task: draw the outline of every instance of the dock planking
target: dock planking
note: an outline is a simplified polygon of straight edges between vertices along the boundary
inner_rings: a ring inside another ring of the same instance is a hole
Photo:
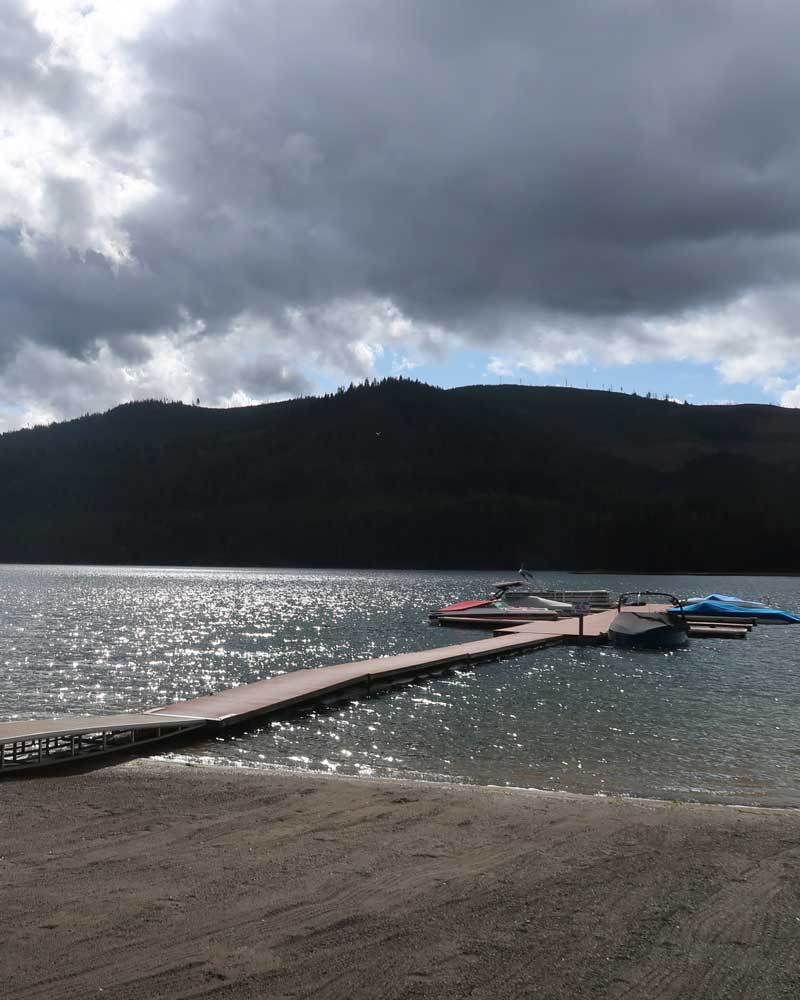
[[[64,719],[17,721],[0,723],[0,775],[58,763],[74,763],[89,756],[93,757],[137,748],[142,745],[174,738],[205,727],[205,721],[199,718],[175,717],[165,714],[158,716],[147,713],[124,713],[111,716],[76,717]]]
[[[458,615],[460,616],[441,616],[432,623],[440,626],[461,629],[471,629],[492,631],[496,634],[501,629],[511,629],[515,626],[528,623],[531,619],[524,619],[500,616],[485,616],[480,618],[476,617]],[[558,615],[554,615],[535,620],[546,621],[558,621]]]
[[[107,730],[123,727],[127,730],[150,731],[168,724],[167,712],[159,719],[154,718],[151,712],[145,713],[122,713],[110,716],[97,716],[73,717],[45,720],[16,721],[0,723],[0,744],[16,740],[47,738],[52,739],[65,738],[87,732],[92,727],[98,731]],[[190,721],[201,722],[205,720],[195,718],[177,717],[176,721],[181,722]]]
[[[294,708],[355,687],[369,688],[375,685],[410,679],[425,673],[461,664],[471,665],[558,642],[558,635],[511,635],[440,647],[436,649],[294,671],[199,698],[153,710],[153,714],[165,713],[172,717],[203,718],[208,722],[225,727],[238,725],[254,717]]]
[[[255,719],[305,707],[327,700],[348,697],[356,691],[368,694],[394,684],[405,683],[461,665],[467,667],[553,645],[603,643],[617,610],[594,611],[581,617],[523,622],[484,622],[486,628],[495,632],[492,637],[421,651],[292,671],[204,696],[137,713],[106,716],[0,723],[0,774],[124,750],[190,733],[194,735],[243,725]],[[690,634],[699,637],[744,638],[751,625],[742,623],[732,627],[711,626],[692,623]],[[664,611],[667,605],[641,605],[637,611]]]
[[[745,627],[729,626],[723,626],[715,627],[689,623],[689,638],[726,639],[746,639],[748,631]]]
[[[579,618],[563,618],[556,621],[536,621],[498,629],[495,633],[499,638],[514,635],[537,636],[544,637],[550,636],[560,638],[562,642],[568,642],[572,639],[581,638],[599,641],[605,638],[611,623],[618,612],[614,609],[605,611],[591,613]]]
[[[240,726],[254,719],[304,707],[359,690],[367,693],[460,665],[471,666],[561,642],[559,635],[509,635],[391,656],[293,671],[212,694],[139,713],[49,720],[22,720],[0,724],[0,774],[5,775],[23,770],[131,749],[142,744],[171,739],[189,732],[195,734]]]

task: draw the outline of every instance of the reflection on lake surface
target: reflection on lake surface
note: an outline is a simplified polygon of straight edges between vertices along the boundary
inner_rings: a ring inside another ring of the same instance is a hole
[[[761,625],[745,641],[694,640],[689,649],[666,654],[625,652],[609,648],[552,648],[277,723],[229,738],[199,742],[167,757],[250,766],[278,766],[372,776],[398,776],[580,791],[800,806],[800,625]],[[496,573],[249,570],[92,567],[0,566],[0,719],[141,710],[296,669],[476,639],[477,634],[429,626],[426,615],[432,607],[488,593]],[[664,589],[687,596],[715,591],[753,598],[796,612],[800,606],[800,587],[792,578],[586,576],[542,573],[541,586],[621,590]]]

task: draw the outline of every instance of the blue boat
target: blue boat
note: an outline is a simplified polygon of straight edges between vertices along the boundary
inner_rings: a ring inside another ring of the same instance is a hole
[[[717,599],[721,595],[712,595],[707,598],[670,609],[670,615],[678,617],[687,613],[711,617],[754,619],[763,622],[786,622],[795,623],[800,622],[800,618],[788,612],[752,602],[734,603]]]

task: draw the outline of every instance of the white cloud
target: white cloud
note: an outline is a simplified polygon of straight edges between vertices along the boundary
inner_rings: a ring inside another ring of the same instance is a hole
[[[392,361],[392,373],[395,375],[401,375],[406,372],[412,371],[420,367],[422,363],[420,360],[405,356],[395,356]]]
[[[380,300],[337,303],[326,309],[288,312],[282,325],[246,312],[236,317],[224,330],[211,330],[203,323],[186,318],[181,328],[112,342],[102,341],[87,356],[68,356],[54,347],[26,341],[0,375],[0,430],[78,416],[90,409],[105,409],[122,402],[145,398],[160,398],[190,402],[199,397],[204,406],[238,406],[281,399],[313,391],[315,374],[345,380],[373,377],[376,363],[399,342],[425,353],[431,340],[441,337],[439,332],[413,326],[391,303]],[[394,362],[395,371],[409,371],[419,363],[406,358]]]
[[[119,266],[130,258],[130,240],[121,219],[153,195],[156,189],[146,158],[138,148],[117,148],[111,156],[103,147],[104,131],[119,126],[117,115],[137,97],[136,70],[121,42],[131,40],[152,15],[167,8],[167,3],[140,2],[135,5],[101,2],[92,5],[56,0],[31,4],[32,21],[25,21],[21,10],[13,16],[19,33],[26,24],[26,45],[6,55],[23,82],[1,94],[2,128],[0,135],[0,228],[20,230],[24,252],[34,256],[42,244],[56,243],[68,251],[100,253]]]
[[[412,349],[429,358],[438,358],[458,344],[458,338],[435,324],[415,322],[407,316],[389,299],[365,296],[351,299],[335,299],[325,305],[305,308],[294,307],[286,310],[285,319],[288,335],[303,346],[305,358],[316,367],[333,374],[359,378],[372,377],[375,373],[375,366],[386,350]],[[404,370],[416,365],[406,359]]]
[[[512,375],[515,367],[519,367],[519,365],[514,365],[503,359],[498,357],[491,357],[488,361],[484,375],[499,377],[507,377]]]
[[[781,406],[796,408],[800,407],[800,384],[798,384],[793,388],[781,393],[779,401]]]
[[[312,386],[290,357],[277,354],[269,336],[259,343],[252,330],[240,327],[223,336],[208,336],[195,326],[175,333],[143,338],[138,346],[139,362],[121,357],[109,343],[102,343],[91,357],[82,359],[67,356],[53,348],[27,342],[0,376],[0,431],[77,416],[86,412],[105,409],[126,401],[149,398],[188,402],[199,398],[204,406],[236,406],[285,399],[311,390]]]
[[[613,317],[580,321],[572,317],[546,315],[534,321],[511,320],[495,342],[504,352],[493,357],[488,367],[489,373],[507,376],[528,370],[540,374],[555,372],[564,367],[590,364],[620,366],[659,361],[711,365],[724,382],[754,385],[782,400],[787,374],[800,365],[800,331],[797,318],[800,314],[800,291],[792,287],[749,293],[726,305],[685,311],[677,317],[645,319]]]
[[[757,384],[781,400],[793,400],[800,350],[800,130],[796,113],[800,79],[792,40],[800,27],[797,5],[776,1],[767,14],[746,4],[700,0],[701,17],[672,2],[538,5],[511,1],[502,15],[449,1],[370,2],[177,0],[7,0],[0,12],[0,309],[0,408],[7,423],[48,413],[58,417],[145,394],[201,399],[221,405],[305,391],[315,377],[366,378],[385,366],[402,372],[468,347],[486,352],[490,374],[549,373],[575,364],[626,365],[663,360],[713,366],[722,381]],[[591,67],[580,52],[550,41],[592,35]]]

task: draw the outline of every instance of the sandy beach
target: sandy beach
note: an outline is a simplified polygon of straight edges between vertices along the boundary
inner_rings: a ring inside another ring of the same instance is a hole
[[[3,936],[0,976],[5,998],[231,998],[687,998],[797,997],[800,988],[800,813],[559,796],[512,790],[311,776],[133,761],[89,772],[0,782],[0,908]]]

